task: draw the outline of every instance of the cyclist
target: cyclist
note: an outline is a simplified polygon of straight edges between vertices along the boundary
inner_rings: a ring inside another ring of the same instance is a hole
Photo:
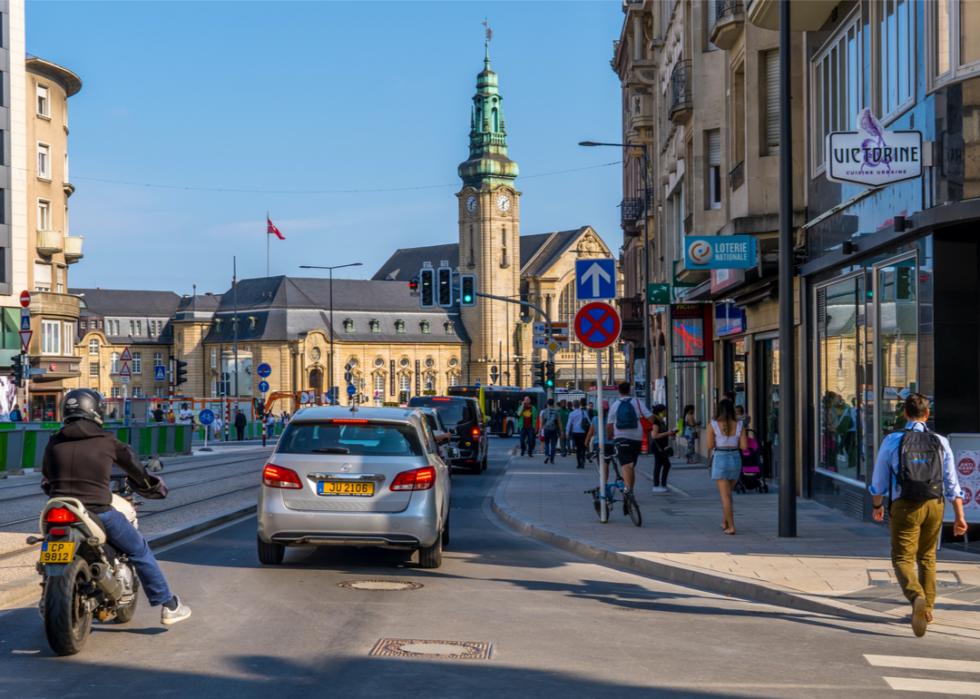
[[[606,423],[607,437],[615,443],[624,481],[624,496],[632,492],[635,484],[635,472],[634,467],[641,452],[645,420],[648,425],[653,414],[637,399],[630,395],[630,382],[623,382],[618,385],[619,397],[610,406]]]

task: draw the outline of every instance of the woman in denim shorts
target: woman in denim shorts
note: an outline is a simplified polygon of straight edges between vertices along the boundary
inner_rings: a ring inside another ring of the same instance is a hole
[[[714,419],[710,424],[711,429],[707,431],[707,446],[711,461],[711,478],[716,481],[720,496],[723,510],[723,522],[721,526],[725,534],[735,535],[735,530],[732,500],[732,491],[741,471],[741,450],[746,448],[746,436],[742,429],[742,424],[736,419],[734,402],[727,398],[720,401]]]

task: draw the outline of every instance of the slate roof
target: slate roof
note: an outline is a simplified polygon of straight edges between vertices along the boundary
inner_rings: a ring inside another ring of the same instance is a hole
[[[184,311],[193,309],[199,312],[212,312],[216,311],[219,305],[221,298],[220,294],[205,293],[196,295],[196,297],[186,296],[181,298],[179,303],[178,310]]]
[[[69,289],[69,293],[82,296],[84,304],[81,315],[92,315],[106,317],[170,317],[177,309],[181,298],[176,293],[169,291],[126,290],[90,288]]]
[[[335,337],[340,341],[385,342],[456,343],[464,342],[468,339],[458,314],[438,309],[421,309],[417,297],[411,295],[406,283],[369,280],[333,279]],[[239,341],[260,340],[294,340],[303,333],[319,329],[329,334],[330,289],[328,279],[278,276],[243,280],[237,286],[238,336]],[[236,294],[230,290],[222,294],[213,325],[206,338],[206,342],[230,342],[234,335],[233,322]],[[344,322],[347,318],[354,322],[353,332],[346,332]],[[404,332],[398,332],[394,324],[399,320],[404,321]],[[372,332],[370,324],[373,319],[378,321],[378,332]],[[428,322],[429,333],[422,333],[422,321]],[[450,323],[453,333],[446,333],[445,323]]]
[[[423,263],[427,261],[438,267],[442,260],[447,260],[450,266],[456,268],[459,264],[459,245],[455,243],[429,246],[397,249],[373,276],[372,280],[393,280],[406,282],[418,273]],[[520,253],[522,273],[536,275],[548,268],[561,253],[578,238],[586,227],[550,233],[524,235],[520,237]],[[532,268],[524,269],[532,261]]]

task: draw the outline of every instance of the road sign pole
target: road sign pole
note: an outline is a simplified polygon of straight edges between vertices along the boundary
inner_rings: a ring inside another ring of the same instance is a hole
[[[596,363],[596,406],[597,414],[595,427],[598,438],[598,452],[600,507],[600,522],[606,523],[609,517],[608,502],[606,496],[606,486],[607,476],[605,464],[605,440],[606,432],[604,423],[601,386],[603,385],[602,376],[602,350],[595,351]]]

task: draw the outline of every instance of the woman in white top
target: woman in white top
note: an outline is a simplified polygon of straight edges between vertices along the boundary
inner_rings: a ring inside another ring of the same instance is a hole
[[[728,399],[724,399],[719,402],[715,416],[710,425],[711,429],[707,431],[707,446],[711,461],[711,476],[717,483],[723,509],[723,519],[722,528],[725,534],[734,535],[735,531],[732,498],[732,490],[741,472],[741,450],[746,448],[746,436],[742,428],[742,423],[736,419],[734,403]]]

